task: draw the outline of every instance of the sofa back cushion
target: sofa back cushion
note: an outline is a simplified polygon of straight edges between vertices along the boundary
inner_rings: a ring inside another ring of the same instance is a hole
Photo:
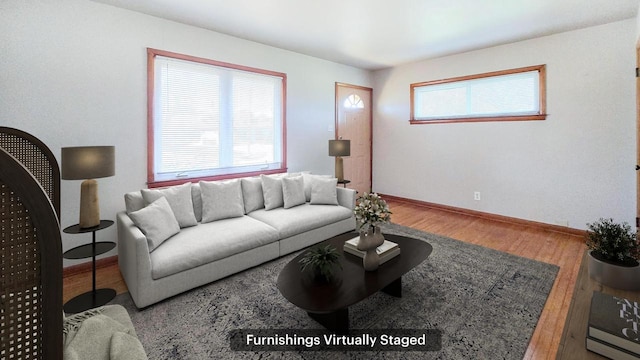
[[[283,203],[285,209],[291,208],[305,203],[306,201],[304,190],[304,181],[302,176],[295,176],[293,177],[286,177],[282,178]]]
[[[302,173],[302,174],[304,182],[304,187],[305,197],[307,202],[310,202],[311,198],[311,193],[314,182],[318,179],[330,179],[334,177],[331,175],[316,175],[305,172]]]
[[[314,180],[311,192],[310,204],[315,205],[338,205],[337,192],[337,178],[331,179],[318,179]]]
[[[261,175],[262,186],[264,199],[265,210],[269,210],[281,207],[285,206],[284,205],[282,182],[282,176],[271,176]]]
[[[142,189],[141,192],[143,198],[147,204],[150,204],[162,197],[166,198],[171,208],[180,227],[183,228],[197,225],[196,215],[195,217],[191,189],[192,183],[189,182],[184,184],[161,189]]]
[[[130,192],[124,195],[126,214],[130,214],[135,211],[145,208],[146,204],[142,196],[140,191],[136,191]]]
[[[244,210],[246,214],[264,208],[264,200],[262,186],[262,180],[258,177],[252,177],[248,178],[242,178],[241,181],[242,193],[244,205]]]
[[[202,223],[229,218],[244,216],[244,204],[242,194],[241,183],[239,179],[227,181],[200,181],[200,185],[202,196]]]
[[[202,222],[202,201],[201,188],[199,183],[196,183],[192,185],[191,190],[192,200],[194,208],[194,214],[198,222]]]

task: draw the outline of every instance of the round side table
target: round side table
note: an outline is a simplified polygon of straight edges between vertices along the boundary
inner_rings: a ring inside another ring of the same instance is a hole
[[[63,233],[74,234],[92,233],[92,242],[84,245],[78,246],[64,252],[63,257],[67,259],[79,259],[92,257],[92,290],[79,295],[66,302],[63,308],[66,313],[78,313],[86,310],[104,305],[113,299],[116,295],[116,291],[110,288],[96,289],[96,256],[103,254],[111,250],[116,246],[115,242],[96,242],[96,232],[111,226],[115,223],[110,220],[101,220],[99,225],[89,228],[82,228],[77,224],[63,229]]]

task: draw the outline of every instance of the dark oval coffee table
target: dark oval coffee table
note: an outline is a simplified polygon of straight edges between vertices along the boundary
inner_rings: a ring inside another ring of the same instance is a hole
[[[397,235],[383,234],[387,240],[397,243],[402,252],[397,256],[383,264],[375,271],[368,272],[363,269],[361,258],[343,251],[344,242],[357,236],[357,233],[353,232],[340,235],[320,243],[321,247],[331,243],[342,254],[341,258],[342,270],[336,272],[335,279],[328,283],[314,281],[313,276],[309,271],[301,272],[299,261],[304,252],[297,256],[286,265],[278,277],[277,286],[282,295],[293,304],[304,310],[314,319],[331,331],[346,334],[349,330],[348,307],[365,299],[380,290],[396,297],[401,297],[402,293],[401,277],[409,271],[424,261],[432,253],[432,246],[425,241]]]

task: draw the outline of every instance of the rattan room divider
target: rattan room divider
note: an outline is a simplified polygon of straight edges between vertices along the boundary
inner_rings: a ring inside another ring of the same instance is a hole
[[[30,134],[18,129],[7,127],[0,127],[0,147],[17,159],[22,165],[26,167],[37,180],[47,194],[55,209],[59,221],[60,219],[60,168],[55,156],[48,147],[41,140]]]
[[[38,150],[36,145],[32,146],[23,142],[24,137],[14,135],[14,128],[9,135],[0,127],[0,355],[0,359],[62,359],[62,249],[59,223],[60,185],[59,168],[54,156],[51,163],[43,153],[53,154],[44,146],[45,151]],[[7,139],[19,141],[19,145],[6,146]]]

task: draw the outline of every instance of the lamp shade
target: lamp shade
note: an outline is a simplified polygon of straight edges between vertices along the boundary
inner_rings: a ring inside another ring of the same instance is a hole
[[[62,179],[69,180],[79,180],[109,177],[115,175],[115,146],[87,146],[85,147],[66,147],[62,148],[61,157],[62,168],[61,175]]]
[[[350,140],[329,140],[329,156],[350,156]]]

